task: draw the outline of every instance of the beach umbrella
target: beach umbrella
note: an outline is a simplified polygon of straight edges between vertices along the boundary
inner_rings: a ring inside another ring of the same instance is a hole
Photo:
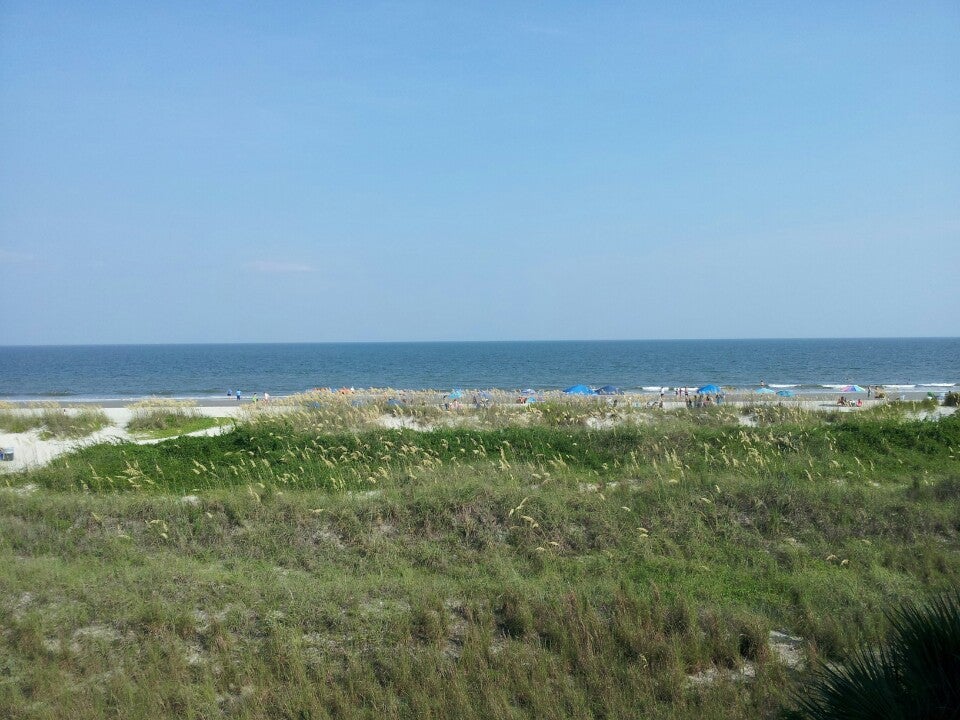
[[[854,384],[842,387],[839,392],[844,393],[859,393],[866,392],[866,389],[858,385]]]
[[[699,394],[716,394],[721,392],[721,388],[714,384],[710,384],[699,387],[696,392]]]
[[[594,391],[587,386],[580,384],[576,385],[568,388],[563,391],[565,394],[576,395],[593,395]]]
[[[773,394],[776,392],[775,391],[769,388],[765,387],[761,387],[754,392],[757,394]]]
[[[624,392],[617,387],[610,385],[606,385],[597,389],[596,393],[600,395],[622,395]]]
[[[463,394],[462,390],[458,389],[453,389],[447,397],[454,400],[463,398]]]
[[[521,390],[521,394],[526,395],[535,395],[536,393],[537,392],[533,389],[529,388]]]
[[[791,390],[786,389],[782,390],[776,391],[776,395],[782,397],[794,397],[795,393]]]

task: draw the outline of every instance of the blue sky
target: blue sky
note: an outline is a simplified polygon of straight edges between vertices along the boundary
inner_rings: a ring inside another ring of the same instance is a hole
[[[460,3],[0,2],[0,344],[495,339],[895,336],[957,335],[960,296],[960,3],[485,3],[463,8]]]

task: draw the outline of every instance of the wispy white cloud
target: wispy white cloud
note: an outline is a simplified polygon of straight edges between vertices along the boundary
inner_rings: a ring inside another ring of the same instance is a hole
[[[307,264],[295,262],[290,262],[266,260],[258,260],[247,264],[248,268],[257,272],[281,274],[290,273],[306,273],[315,272],[315,268]]]

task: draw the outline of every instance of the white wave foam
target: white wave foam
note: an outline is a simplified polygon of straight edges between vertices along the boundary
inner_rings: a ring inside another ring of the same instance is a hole
[[[650,392],[659,392],[663,389],[671,389],[664,386],[642,386],[642,390]]]
[[[769,387],[774,388],[792,388],[799,387],[799,384],[782,384],[768,383]]]
[[[920,383],[919,386],[922,387],[953,387],[956,383],[948,382],[935,382],[933,383]]]
[[[902,389],[904,390],[913,389],[917,386],[913,384],[887,384],[883,386],[888,389],[894,389],[898,390]]]

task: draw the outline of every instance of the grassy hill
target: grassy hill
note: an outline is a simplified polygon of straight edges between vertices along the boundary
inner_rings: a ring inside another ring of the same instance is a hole
[[[895,414],[755,416],[756,428],[720,412],[665,415],[594,431],[547,411],[536,424],[438,428],[427,433],[332,424],[308,413],[265,415],[216,438],[179,438],[156,445],[107,445],[87,448],[39,470],[5,478],[14,488],[0,493],[0,704],[14,718],[327,718],[775,717],[804,672],[793,665],[835,658],[861,642],[876,642],[885,630],[884,610],[899,601],[922,599],[960,584],[960,418],[918,422]]]

